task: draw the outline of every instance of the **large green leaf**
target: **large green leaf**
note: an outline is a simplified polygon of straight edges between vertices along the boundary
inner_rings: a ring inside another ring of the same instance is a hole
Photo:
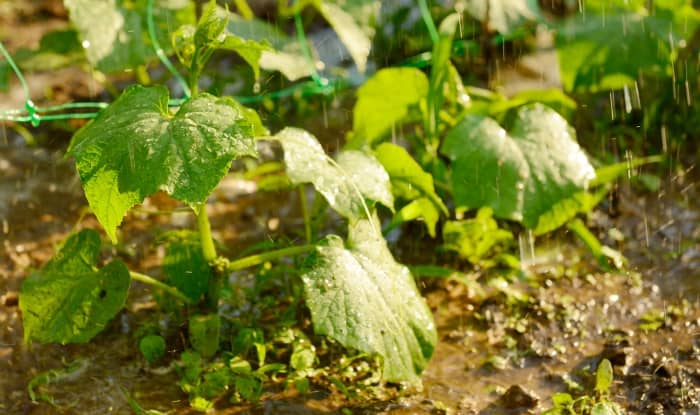
[[[642,72],[649,72],[670,75],[675,57],[675,51],[689,39],[700,22],[700,12],[693,9],[690,0],[667,0],[656,5],[650,16],[643,7],[635,7],[639,12],[627,11],[610,12],[610,5],[595,7],[598,2],[593,2],[591,11],[583,15],[575,15],[565,20],[559,27],[556,43],[562,81],[565,89],[569,91],[596,91],[610,89],[618,89],[634,83]]]
[[[98,271],[94,267],[99,255],[100,245],[99,235],[93,230],[84,230],[69,237],[53,258],[40,270],[33,273],[23,282],[20,294],[20,308],[23,316],[25,341],[35,340],[44,343],[52,342],[67,343],[88,341],[105,328],[107,324],[122,308],[125,303],[130,282],[129,270],[121,260],[114,260]]]
[[[365,71],[368,57],[370,52],[372,39],[374,35],[374,25],[382,2],[375,0],[312,0],[314,5],[334,29],[352,57],[360,73]]]
[[[347,218],[355,219],[366,216],[367,209],[364,198],[382,203],[393,210],[393,198],[389,189],[389,177],[380,163],[371,155],[356,151],[348,151],[335,162],[328,157],[315,137],[303,130],[295,128],[286,128],[274,136],[283,146],[286,169],[291,182],[295,184],[312,183],[318,192],[324,196],[332,208]]]
[[[488,28],[503,34],[507,35],[521,28],[525,23],[536,20],[540,17],[540,10],[537,0],[467,0],[463,3],[467,12],[475,18],[487,24]]]
[[[537,227],[539,218],[560,202],[585,189],[595,173],[585,154],[575,141],[575,132],[558,113],[540,104],[521,106],[512,125],[510,134],[491,118],[468,114],[447,134],[441,152],[452,160],[452,186],[455,203],[467,208],[492,207],[495,216],[522,222],[528,229]],[[557,206],[566,210],[557,216],[571,218],[578,210],[568,206]]]
[[[199,233],[184,230],[166,234],[166,253],[162,261],[163,270],[167,277],[167,283],[175,287],[196,303],[207,293],[209,281],[211,277],[211,268],[202,251]]]
[[[384,143],[376,148],[375,155],[388,173],[391,181],[392,191],[395,196],[411,202],[400,210],[395,217],[394,221],[401,222],[421,218],[425,221],[430,235],[435,237],[435,227],[441,213],[447,215],[448,211],[440,197],[436,194],[432,176],[424,171],[405,149],[394,144]]]
[[[202,94],[186,102],[174,115],[168,109],[168,90],[164,87],[151,87],[131,86],[94,120],[76,133],[69,149],[69,154],[75,157],[78,169],[89,204],[112,240],[116,240],[116,228],[131,207],[158,190],[163,190],[177,199],[192,205],[205,202],[209,194],[228,171],[232,160],[242,155],[255,155],[254,136],[265,133],[257,114],[229,98],[217,98],[207,94]]]
[[[413,68],[387,68],[379,71],[375,74],[363,85],[357,90],[357,100],[353,112],[353,140],[360,140],[371,144],[377,141],[390,131],[394,125],[406,117],[411,106],[415,106],[428,95],[428,79],[420,70]]]
[[[105,0],[101,1],[85,0],[63,0],[69,12],[71,21],[78,31],[89,62],[101,71],[110,72],[125,70],[144,64],[148,58],[156,56],[149,41],[146,19],[146,0],[129,1],[125,0]],[[181,25],[194,23],[194,2],[187,0],[156,0],[154,7],[154,19],[156,34],[161,45],[167,47],[169,35]]]
[[[437,341],[436,330],[430,311],[421,296],[408,269],[395,261],[379,231],[371,224],[378,221],[376,217],[373,221],[363,219],[350,226],[348,240],[345,246],[339,237],[332,235],[327,238],[327,245],[319,246],[315,255],[311,259],[311,270],[302,276],[308,306],[311,312],[315,330],[319,334],[327,335],[345,346],[364,352],[380,354],[384,360],[383,376],[386,381],[415,381],[427,364]]]
[[[264,21],[255,18],[248,20],[234,14],[230,14],[229,22],[227,28],[230,33],[243,39],[261,42],[269,42],[273,49],[262,50],[258,65],[265,70],[281,72],[289,81],[294,81],[300,78],[310,76],[313,72],[313,63],[309,61],[302,51],[298,42],[274,26]]]

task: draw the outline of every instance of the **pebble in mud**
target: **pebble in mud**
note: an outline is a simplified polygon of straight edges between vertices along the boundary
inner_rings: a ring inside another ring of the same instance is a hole
[[[532,393],[527,391],[518,385],[514,385],[509,388],[506,391],[495,403],[499,406],[508,409],[530,409],[536,407],[540,399]]]

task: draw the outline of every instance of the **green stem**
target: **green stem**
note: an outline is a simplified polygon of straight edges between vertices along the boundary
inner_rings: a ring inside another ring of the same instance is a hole
[[[297,255],[313,251],[316,247],[316,245],[308,245],[296,246],[262,253],[249,256],[230,262],[227,266],[226,271],[231,272],[236,271],[261,264],[265,262],[284,257]]]
[[[191,304],[192,303],[191,299],[186,296],[181,292],[174,287],[168,285],[154,278],[147,275],[136,272],[130,271],[131,279],[156,287],[187,304]]]
[[[197,221],[203,255],[205,260],[209,263],[213,262],[217,258],[217,254],[211,232],[211,228],[206,209],[206,203],[201,204],[196,213],[197,215]]]
[[[298,187],[301,209],[303,214],[304,224],[305,236],[307,244],[311,244],[312,240],[311,218],[309,213],[307,200],[306,197],[305,188],[302,184],[302,186]]]
[[[210,224],[206,209],[206,203],[202,203],[197,210],[197,221],[200,238],[200,242],[204,258],[210,266],[212,273],[209,283],[206,299],[206,306],[210,312],[216,312],[217,310],[223,284],[224,275],[213,265],[217,257],[215,246],[212,236]]]

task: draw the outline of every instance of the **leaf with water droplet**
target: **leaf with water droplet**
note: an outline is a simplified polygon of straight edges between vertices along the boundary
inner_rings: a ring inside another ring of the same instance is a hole
[[[576,142],[574,131],[558,113],[540,104],[519,107],[509,133],[491,118],[475,115],[466,115],[447,135],[440,151],[452,160],[452,173],[451,182],[455,202],[460,206],[468,208],[491,207],[496,217],[518,221],[532,229],[538,226],[540,217],[551,210],[558,203],[586,189],[590,180],[595,177],[595,173],[585,154]],[[580,205],[573,206],[566,205],[557,217],[563,223],[579,211]]]
[[[115,260],[98,270],[94,267],[100,252],[100,239],[98,233],[92,230],[83,230],[70,236],[50,261],[41,269],[33,273],[23,282],[20,293],[19,305],[23,316],[25,342],[35,340],[44,343],[55,342],[64,343],[83,343],[88,341],[104,329],[112,318],[121,310],[125,303],[130,282],[129,270],[121,260]]]
[[[228,171],[232,160],[245,155],[256,155],[254,137],[266,133],[256,113],[229,98],[217,98],[207,94],[201,94],[183,104],[174,115],[168,109],[169,91],[163,86],[151,87],[131,86],[107,108],[100,112],[98,117],[74,134],[68,153],[76,159],[77,168],[90,206],[112,240],[116,241],[116,229],[129,209],[160,189],[177,199],[192,205],[205,202],[210,193]]]
[[[325,197],[331,207],[347,218],[355,219],[367,216],[364,198],[381,203],[393,210],[393,198],[389,185],[389,177],[386,171],[373,155],[357,151],[346,151],[341,154],[336,162],[329,158],[315,137],[303,130],[295,128],[286,128],[274,136],[283,146],[286,169],[291,182],[295,184],[310,183]]]
[[[420,294],[408,269],[394,260],[379,230],[372,225],[379,222],[375,215],[374,220],[361,219],[350,225],[347,243],[334,235],[327,237],[325,245],[318,246],[317,253],[310,258],[310,270],[302,276],[307,304],[310,309],[316,333],[329,336],[347,347],[368,353],[376,353],[384,359],[383,378],[388,381],[416,381],[432,355],[437,339],[436,329],[431,313]]]

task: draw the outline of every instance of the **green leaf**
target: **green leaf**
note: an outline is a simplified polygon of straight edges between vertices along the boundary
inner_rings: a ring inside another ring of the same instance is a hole
[[[618,89],[634,83],[642,72],[650,72],[670,76],[678,47],[689,39],[700,22],[700,12],[693,9],[690,1],[680,0],[671,0],[655,5],[654,13],[647,16],[643,6],[638,13],[630,11],[618,12],[602,9],[573,16],[562,22],[557,33],[556,45],[559,59],[562,82],[566,90],[579,92]],[[674,42],[669,44],[669,38]]]
[[[401,210],[396,216],[395,220],[411,220],[422,216],[425,221],[431,236],[435,237],[435,227],[441,212],[448,216],[448,210],[440,198],[435,192],[432,176],[424,171],[404,148],[390,143],[383,143],[375,149],[375,156],[388,172],[391,182],[393,194],[398,197],[412,202]]]
[[[218,314],[198,314],[190,316],[189,323],[189,339],[193,349],[203,357],[206,358],[212,357],[218,351],[221,331],[221,322]]]
[[[354,219],[366,216],[366,208],[363,197],[372,200],[381,202],[391,209],[393,205],[393,199],[388,189],[389,183],[389,178],[386,172],[373,156],[357,151],[349,151],[340,157],[337,163],[328,157],[315,137],[303,130],[295,128],[285,128],[273,137],[282,143],[284,151],[284,158],[288,176],[292,183],[296,184],[305,183],[312,183],[318,192],[324,196],[331,207],[345,217]]]
[[[510,34],[519,29],[527,22],[536,20],[540,18],[540,10],[537,0],[469,0],[464,3],[466,11],[475,18],[485,23],[490,30],[495,30],[502,34],[506,35]]]
[[[497,264],[498,255],[503,248],[499,249],[499,244],[503,247],[513,241],[512,233],[504,229],[499,228],[498,224],[492,217],[493,212],[490,207],[480,208],[475,218],[458,221],[447,221],[443,228],[443,237],[445,249],[456,251],[460,257],[465,259],[473,264],[477,264],[483,267],[491,267]]]
[[[518,109],[510,134],[492,119],[475,115],[467,115],[447,134],[441,152],[452,160],[452,188],[455,201],[458,205],[468,208],[491,207],[496,217],[520,221],[529,229],[537,227],[540,216],[551,210],[553,205],[585,189],[595,173],[585,154],[575,141],[575,133],[565,120],[556,112],[539,104],[532,104]],[[564,214],[570,218],[577,213],[578,209],[568,209]]]
[[[169,233],[167,238],[166,253],[162,264],[163,270],[167,277],[167,283],[175,287],[195,303],[202,299],[207,292],[211,273],[211,268],[205,259],[201,246],[199,234],[195,232],[183,230]]]
[[[408,269],[395,261],[380,233],[371,223],[375,221],[363,219],[350,226],[348,240],[345,246],[339,237],[332,235],[327,238],[327,245],[318,247],[316,254],[311,257],[311,270],[302,276],[307,303],[311,313],[316,333],[326,335],[346,346],[363,352],[380,354],[384,360],[383,378],[388,381],[416,381],[432,355],[437,339],[435,327],[430,311],[421,296]]]
[[[140,340],[139,345],[139,349],[147,362],[154,363],[161,359],[165,355],[166,347],[165,341],[162,336],[158,335],[147,335]]]
[[[573,404],[573,399],[571,395],[567,393],[554,393],[551,398],[555,407],[560,408],[564,408],[569,406]]]
[[[152,87],[131,86],[94,120],[76,133],[69,148],[69,154],[75,157],[79,174],[90,206],[112,240],[116,241],[116,229],[129,209],[156,191],[163,190],[175,198],[192,205],[205,202],[209,194],[228,171],[232,160],[245,155],[256,155],[253,136],[263,134],[264,130],[255,112],[242,106],[230,98],[217,98],[207,94],[202,94],[188,101],[173,115],[168,110],[168,91],[164,86]]]
[[[227,10],[216,5],[215,1],[211,1],[205,9],[193,35],[193,39],[196,52],[195,55],[202,60],[196,63],[200,69],[204,66],[210,55],[212,50],[227,50],[235,52],[249,64],[253,70],[255,78],[258,79],[260,70],[259,62],[263,51],[271,49],[266,41],[259,41],[242,38],[230,32],[226,29],[229,22],[230,15]]]
[[[608,359],[602,359],[600,362],[596,371],[596,379],[595,390],[600,393],[604,394],[608,393],[613,381],[613,371],[611,363]]]
[[[346,173],[351,183],[355,184],[357,188],[364,197],[370,200],[379,202],[393,211],[394,209],[394,202],[389,175],[384,168],[373,155],[359,151],[351,150],[345,150],[340,153],[337,158],[337,164],[345,174]]]
[[[146,19],[146,1],[109,0],[97,2],[90,0],[64,0],[64,4],[69,12],[71,21],[78,31],[89,62],[102,72],[114,72],[133,68],[156,56],[149,42]],[[194,23],[194,2],[186,0],[156,0],[154,7],[154,22],[158,39],[162,45],[168,45],[166,40],[175,29],[184,24]]]
[[[56,254],[42,269],[31,274],[22,284],[19,303],[24,322],[24,337],[26,342],[34,340],[44,343],[57,342],[62,344],[87,342],[104,329],[108,323],[124,306],[130,282],[129,270],[121,260],[115,260],[98,270],[94,267],[99,255],[100,243],[99,235],[94,230],[84,230],[70,236]]]
[[[312,3],[334,29],[345,46],[360,72],[365,72],[368,57],[370,52],[372,39],[374,35],[374,25],[382,2],[375,0],[316,0]]]
[[[263,49],[259,61],[259,66],[265,70],[281,72],[290,82],[312,75],[314,68],[302,51],[298,42],[274,26],[262,20],[256,19],[245,19],[231,12],[229,16],[229,22],[227,28],[230,33],[243,39],[256,41],[260,43],[269,42],[273,49]]]
[[[392,127],[406,117],[410,108],[416,105],[428,95],[428,79],[420,70],[413,68],[387,68],[380,70],[375,74],[363,85],[357,90],[357,100],[353,112],[353,130],[354,138],[370,144],[374,143],[391,131]]]

